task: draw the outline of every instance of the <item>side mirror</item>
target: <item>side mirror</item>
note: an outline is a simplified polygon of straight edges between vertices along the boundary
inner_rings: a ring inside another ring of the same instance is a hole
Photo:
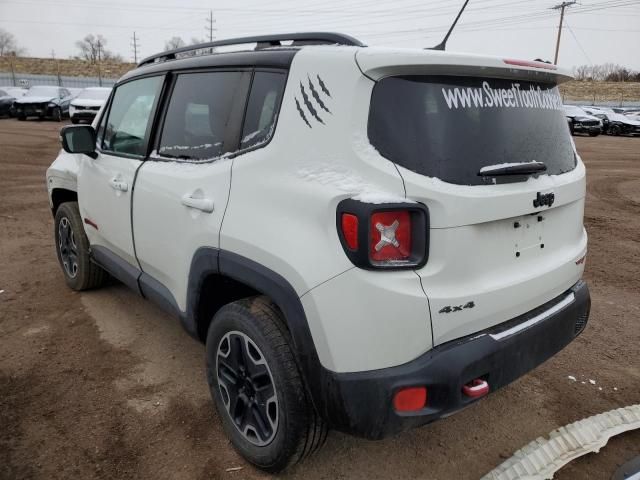
[[[87,154],[93,158],[97,157],[95,150],[96,140],[96,134],[94,128],[89,125],[75,125],[62,127],[60,134],[62,146],[66,152],[76,154]]]

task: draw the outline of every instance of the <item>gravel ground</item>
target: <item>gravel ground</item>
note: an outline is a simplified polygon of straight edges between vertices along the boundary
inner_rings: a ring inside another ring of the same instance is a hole
[[[118,284],[80,295],[67,289],[56,261],[53,243],[53,225],[43,175],[59,149],[58,124],[51,122],[0,120],[0,399],[0,479],[43,478],[120,478],[159,479],[264,478],[268,477],[244,463],[227,442],[209,397],[205,381],[203,346],[184,334],[178,322]],[[543,366],[457,415],[380,442],[369,442],[331,432],[323,450],[282,477],[286,478],[324,479],[345,478],[393,478],[474,479],[491,470],[528,442],[560,426],[602,411],[640,402],[640,138],[575,138],[588,170],[588,192],[585,222],[591,239],[586,274],[593,301],[591,321],[583,335]],[[598,454],[587,455],[561,470],[555,478],[608,479],[617,467],[640,453],[640,430],[617,436]]]

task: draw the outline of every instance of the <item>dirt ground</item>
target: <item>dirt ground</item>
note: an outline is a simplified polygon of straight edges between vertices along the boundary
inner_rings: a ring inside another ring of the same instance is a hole
[[[48,206],[43,174],[59,150],[58,135],[60,124],[48,122],[0,120],[0,479],[113,478],[163,479],[267,478],[241,460],[225,438],[210,399],[205,380],[203,346],[186,335],[176,321],[120,285],[80,294],[69,291],[64,282],[54,253],[52,218]],[[593,305],[589,327],[574,343],[538,369],[459,414],[413,431],[379,442],[363,441],[332,432],[321,452],[283,476],[287,478],[323,479],[366,478],[477,479],[509,457],[515,450],[558,427],[596,413],[640,402],[640,138],[575,138],[588,170],[588,195],[585,221],[590,237],[586,276],[591,288]],[[561,470],[555,478],[608,479],[617,467],[640,453],[640,430],[614,437],[600,453],[583,457]]]

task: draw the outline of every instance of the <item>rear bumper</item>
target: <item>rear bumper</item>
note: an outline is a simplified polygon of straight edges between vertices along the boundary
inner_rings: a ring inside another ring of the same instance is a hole
[[[590,308],[590,296],[586,283],[581,281],[557,298],[523,315],[485,331],[441,345],[412,361],[400,366],[372,371],[352,373],[335,373],[326,371],[324,413],[333,428],[365,438],[378,439],[446,417],[478,400],[466,397],[462,392],[462,386],[474,379],[481,378],[487,381],[492,392],[510,383],[539,365],[561,350],[582,332],[588,319]],[[427,406],[418,412],[398,413],[392,409],[393,395],[399,388],[425,385],[428,390]]]

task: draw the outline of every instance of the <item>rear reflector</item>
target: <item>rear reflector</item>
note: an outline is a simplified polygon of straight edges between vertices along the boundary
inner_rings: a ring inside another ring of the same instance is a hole
[[[358,218],[355,214],[343,213],[341,220],[341,226],[344,239],[349,249],[353,250],[357,250],[359,245],[358,242]]]
[[[427,391],[426,387],[412,387],[406,388],[397,391],[393,399],[394,409],[399,412],[409,412],[421,410],[426,406],[427,400]]]
[[[549,64],[544,62],[532,61],[521,60],[513,59],[504,59],[503,61],[505,64],[517,66],[530,67],[545,69],[550,70],[557,70],[557,66],[553,64]]]

